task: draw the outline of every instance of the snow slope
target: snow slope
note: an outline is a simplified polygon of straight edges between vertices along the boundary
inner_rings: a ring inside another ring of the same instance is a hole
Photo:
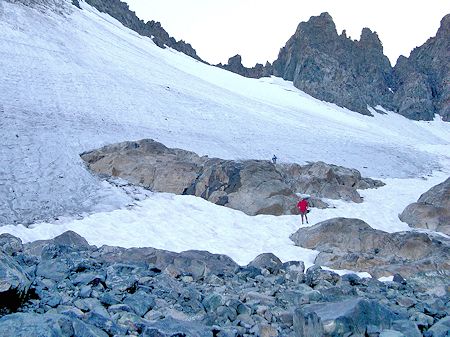
[[[242,263],[262,251],[278,252],[285,260],[301,254],[286,238],[299,224],[295,217],[251,217],[189,197],[151,194],[146,200],[136,202],[133,196],[91,175],[82,164],[79,153],[114,142],[151,138],[170,146],[194,151],[199,154],[231,159],[270,159],[275,152],[281,162],[322,161],[359,169],[363,175],[387,180],[388,186],[376,191],[366,191],[363,205],[337,203],[337,208],[314,214],[315,221],[333,216],[359,216],[375,227],[390,231],[406,229],[395,217],[407,204],[416,200],[420,194],[449,175],[450,147],[450,124],[437,120],[430,122],[415,122],[390,112],[369,117],[314,99],[279,78],[250,79],[203,64],[173,50],[157,48],[151,40],[125,28],[117,21],[83,3],[81,12],[64,0],[47,0],[58,4],[55,9],[33,8],[0,0],[0,227],[0,232],[11,232],[28,241],[54,236],[71,227],[94,244],[147,245],[176,251],[195,248],[228,254]],[[381,216],[374,205],[382,199],[390,200]],[[32,229],[14,225],[35,223]],[[77,220],[69,220],[72,215],[83,215]],[[112,227],[120,236],[110,235]],[[53,219],[70,216],[62,222]],[[254,237],[255,232],[261,232],[261,237]],[[138,206],[125,208],[130,203]]]

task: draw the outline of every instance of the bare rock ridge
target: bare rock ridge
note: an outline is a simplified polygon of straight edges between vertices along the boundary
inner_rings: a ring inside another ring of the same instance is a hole
[[[163,27],[162,27],[160,22],[151,21],[145,22],[139,19],[134,12],[130,10],[128,4],[119,0],[84,0],[90,5],[96,8],[98,11],[106,13],[119,21],[126,27],[134,31],[143,36],[150,37],[159,47],[164,48],[167,46],[179,51],[200,61],[204,62],[197,54],[194,48],[188,43],[182,40],[177,41],[167,33]],[[74,5],[78,4],[78,0],[77,1]]]
[[[248,77],[278,76],[293,82],[294,86],[316,98],[336,104],[364,114],[370,114],[367,106],[375,107],[380,105],[387,109],[395,111],[408,118],[416,120],[432,120],[435,114],[440,114],[445,121],[450,121],[450,86],[449,82],[450,74],[450,14],[445,16],[435,37],[431,38],[422,46],[414,49],[409,58],[401,56],[393,69],[388,59],[383,53],[383,46],[376,33],[367,28],[363,29],[359,41],[350,40],[344,30],[340,36],[329,13],[323,13],[299,24],[295,33],[280,51],[278,57],[272,64],[268,63],[263,67],[260,63],[253,68],[244,68],[239,54],[230,59],[228,64],[217,66]]]
[[[434,231],[441,232],[450,236],[450,177],[447,180],[433,187],[428,191],[420,196],[417,202],[408,205],[405,209],[399,216],[400,220],[407,223],[410,227],[428,229]]]
[[[119,177],[157,192],[166,192],[199,196],[214,203],[242,211],[249,215],[264,214],[280,215],[296,213],[297,193],[313,194],[312,205],[318,207],[328,206],[319,198],[342,199],[355,202],[363,202],[356,189],[374,188],[382,186],[382,182],[362,177],[358,171],[319,162],[306,165],[290,164],[275,165],[268,161],[258,160],[235,161],[216,158],[201,157],[194,153],[179,149],[171,149],[155,141],[147,139],[135,142],[126,142],[106,146],[100,149],[81,154],[81,157],[92,171],[112,177]]]

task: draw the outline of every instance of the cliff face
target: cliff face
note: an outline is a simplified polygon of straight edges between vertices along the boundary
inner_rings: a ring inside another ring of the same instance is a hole
[[[413,50],[409,58],[400,57],[395,68],[392,68],[388,59],[383,53],[382,44],[376,33],[367,28],[363,28],[359,42],[346,37],[345,31],[339,36],[334,23],[328,12],[316,17],[311,17],[309,21],[300,23],[295,33],[280,51],[277,59],[272,64],[258,65],[254,68],[246,68],[242,66],[241,59],[231,58],[228,65],[218,65],[223,68],[248,77],[257,77],[274,75],[293,82],[294,86],[315,97],[364,114],[370,114],[367,106],[374,107],[380,105],[387,109],[395,111],[410,119],[423,120],[431,120],[437,112],[446,120],[450,120],[450,61],[450,15],[445,16],[436,37],[429,39],[424,45]]]
[[[395,79],[395,89],[396,93],[394,99],[400,114],[412,119],[422,119],[429,120],[433,118],[434,114],[440,114],[445,121],[450,121],[450,13],[441,20],[441,24],[436,36],[431,38],[424,44],[420,47],[414,49],[409,58],[400,57],[394,69]]]
[[[392,72],[389,61],[383,53],[383,49],[377,34],[365,28],[362,33],[360,41],[353,41],[346,37],[345,33],[338,35],[333,21],[329,13],[324,13],[317,17],[312,17],[308,22],[300,23],[295,33],[281,50],[278,57],[273,66],[275,76],[280,76],[288,80],[292,80],[296,87],[315,97],[368,115],[367,105],[374,106],[379,104],[392,109],[393,96],[388,87],[392,77]]]
[[[177,41],[166,32],[159,22],[149,21],[145,23],[137,17],[135,13],[130,10],[127,4],[119,0],[84,0],[90,5],[94,7],[101,12],[106,13],[116,19],[128,28],[134,30],[140,35],[150,37],[159,47],[164,48],[167,46],[184,53],[200,61],[203,61],[197,54],[195,50],[190,44],[185,42],[182,40]]]

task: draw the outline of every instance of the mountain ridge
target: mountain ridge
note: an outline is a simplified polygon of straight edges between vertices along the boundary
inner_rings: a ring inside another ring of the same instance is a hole
[[[414,48],[409,58],[400,55],[395,66],[391,66],[389,59],[384,55],[382,43],[377,34],[367,27],[363,28],[359,40],[353,40],[346,36],[345,30],[339,35],[331,15],[325,12],[317,16],[313,16],[306,22],[300,22],[294,34],[280,50],[278,57],[273,63],[257,64],[251,68],[243,67],[241,55],[237,54],[229,59],[227,64],[217,63],[217,67],[251,78],[259,78],[273,75],[293,82],[294,86],[314,97],[366,115],[372,114],[368,107],[374,108],[380,106],[414,120],[432,120],[435,114],[439,114],[444,121],[450,121],[450,85],[444,80],[450,76],[450,68],[445,60],[449,49],[448,43],[450,14],[444,16],[436,36],[429,39],[422,46]],[[127,4],[119,0],[83,0],[98,10],[112,16],[124,25],[141,35],[150,37],[160,48],[170,47],[204,63],[209,64],[198,56],[195,49],[188,43],[182,40],[177,41],[165,31],[160,22],[140,20]],[[78,0],[73,0],[72,4],[80,8]],[[426,59],[434,60],[429,67]]]
[[[383,46],[376,32],[372,32],[369,28],[363,28],[360,40],[353,40],[347,37],[345,31],[338,35],[333,18],[325,11],[319,16],[311,17],[309,21],[300,23],[295,33],[280,50],[278,57],[272,64],[268,63],[264,66],[258,64],[252,68],[246,68],[242,64],[240,55],[232,56],[226,65],[218,64],[217,66],[244,76],[257,78],[274,75],[293,82],[294,86],[316,98],[327,101],[363,114],[370,114],[367,106],[375,107],[379,105],[414,120],[432,120],[435,114],[441,115],[444,121],[450,121],[450,85],[444,80],[450,76],[448,57],[450,29],[450,14],[444,16],[436,36],[429,39],[421,46],[414,49],[409,58],[401,56],[393,68],[383,52]],[[428,59],[432,60],[431,65],[426,64]]]

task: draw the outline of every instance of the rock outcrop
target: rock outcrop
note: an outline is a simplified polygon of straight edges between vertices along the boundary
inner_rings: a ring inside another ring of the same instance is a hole
[[[160,22],[151,21],[145,22],[139,19],[133,11],[130,11],[128,4],[119,0],[84,0],[90,5],[96,8],[98,11],[106,13],[119,21],[126,27],[134,31],[143,36],[150,37],[156,45],[162,48],[169,47],[184,53],[189,56],[200,61],[204,62],[197,54],[194,48],[188,43],[182,40],[177,41],[167,33],[163,27],[162,27]]]
[[[447,180],[433,187],[428,191],[420,196],[417,202],[409,205],[404,210],[399,216],[400,220],[407,223],[411,227],[428,229],[434,231],[441,232],[450,235],[450,177]]]
[[[314,263],[337,269],[364,270],[377,277],[384,276],[387,272],[391,274],[397,273],[405,277],[421,272],[434,271],[440,271],[450,276],[450,240],[439,236],[433,236],[423,233],[409,232],[388,233],[373,229],[366,223],[360,219],[334,218],[319,223],[311,227],[301,228],[290,237],[296,245],[303,247],[320,251]]]
[[[316,162],[305,165],[291,164],[282,165],[278,168],[282,173],[284,179],[294,191],[301,191],[319,198],[341,199],[358,203],[363,201],[357,189],[377,188],[385,185],[382,182],[368,178],[363,178],[358,170],[346,168],[341,166],[332,165],[321,162]]]
[[[128,249],[105,246],[99,248],[87,245],[85,240],[74,232],[67,232],[54,239],[22,245],[19,239],[12,236],[2,236],[2,247],[16,247],[8,257],[30,274],[31,283],[26,301],[15,314],[0,310],[0,336],[30,336],[95,337],[118,336],[206,336],[290,336],[380,336],[402,332],[407,336],[422,336],[418,331],[439,336],[448,326],[450,299],[447,293],[437,296],[429,293],[412,280],[395,277],[397,281],[384,283],[350,274],[342,276],[314,265],[304,271],[304,263],[297,261],[283,263],[273,254],[262,254],[245,266],[239,266],[226,256],[194,251],[177,253],[149,248],[136,248]],[[55,278],[52,273],[40,272],[58,264],[59,277]]]
[[[343,199],[356,202],[362,201],[356,189],[382,186],[381,182],[361,177],[358,171],[327,164],[320,162],[303,166],[297,165],[275,165],[268,161],[254,160],[240,161],[224,160],[216,158],[200,157],[192,152],[176,149],[169,149],[162,144],[151,140],[143,140],[136,142],[126,142],[104,147],[98,150],[80,154],[92,171],[112,177],[120,177],[134,184],[138,184],[157,192],[166,192],[198,196],[217,204],[240,210],[250,215],[265,214],[279,215],[284,214],[296,214],[297,193],[312,193],[318,198]],[[320,200],[312,200],[313,206],[324,207]]]
[[[238,54],[228,59],[228,64],[222,65],[221,63],[216,65],[217,67],[239,74],[246,77],[253,78],[258,78],[270,76],[273,72],[271,64],[267,62],[265,66],[261,64],[257,64],[252,68],[248,68],[243,66],[242,61],[242,57]]]

